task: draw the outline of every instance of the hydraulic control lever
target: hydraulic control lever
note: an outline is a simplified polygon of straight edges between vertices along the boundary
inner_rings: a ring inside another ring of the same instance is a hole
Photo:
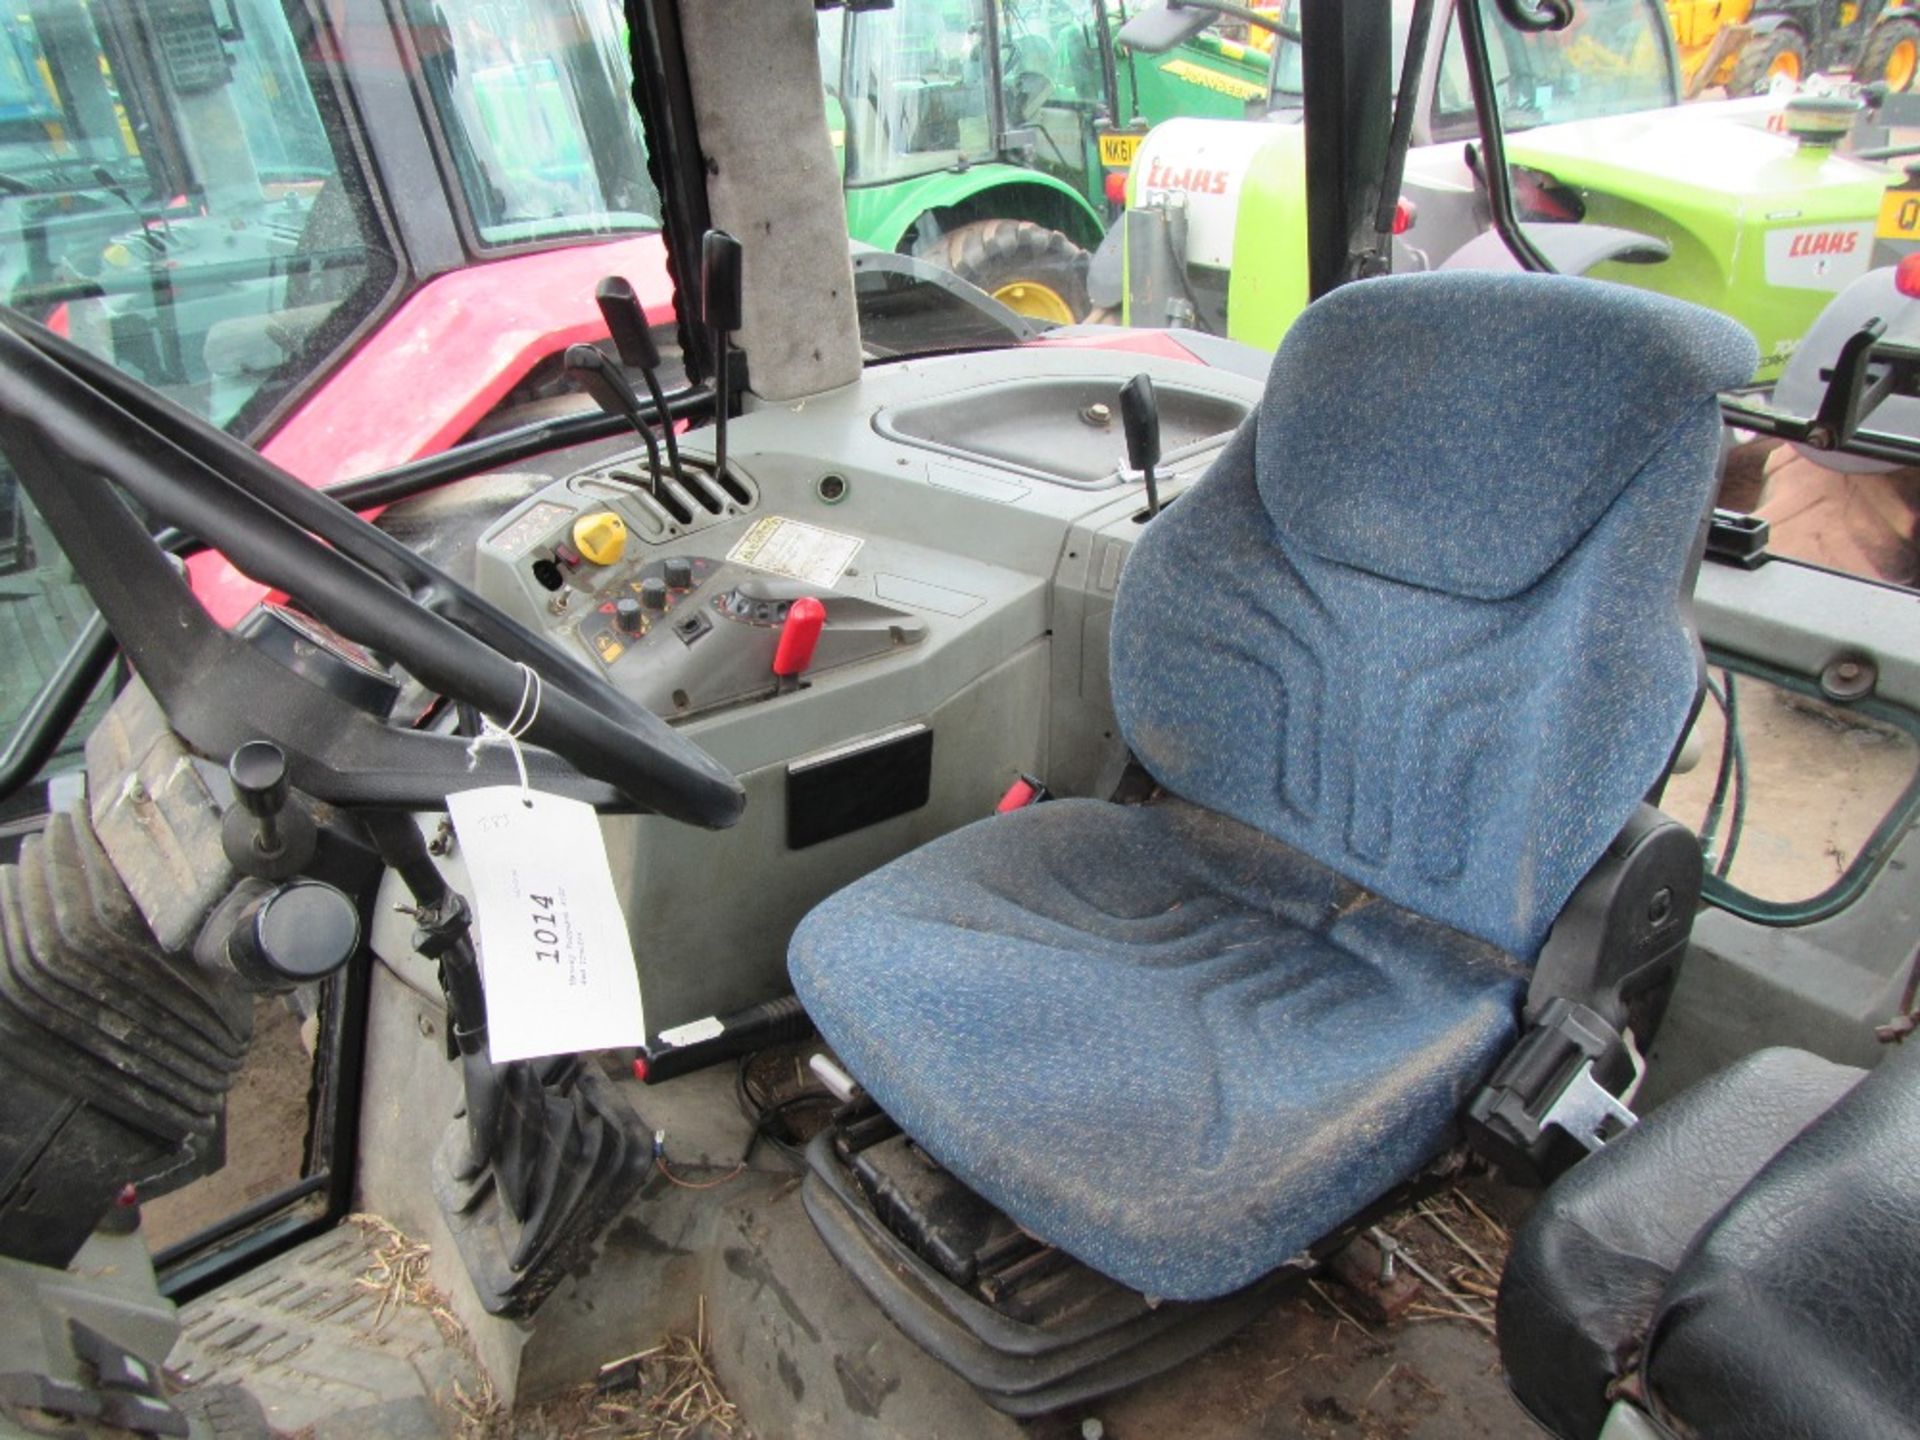
[[[648,453],[651,489],[656,499],[660,497],[662,483],[659,446],[636,395],[622,370],[593,345],[577,343],[568,347],[563,359],[566,371],[586,389],[603,411],[625,417],[644,442]]]
[[[1147,497],[1148,519],[1156,517],[1161,509],[1155,470],[1160,458],[1160,431],[1155,391],[1150,375],[1141,372],[1122,387],[1120,397],[1122,421],[1127,447],[1129,467],[1142,473]]]
[[[797,688],[800,677],[811,664],[826,618],[826,610],[821,601],[809,595],[792,601],[779,634],[773,666],[778,688],[783,691]]]
[[[736,238],[721,230],[708,230],[703,237],[701,257],[702,317],[710,329],[716,360],[715,473],[724,485],[727,472],[726,434],[731,398],[730,333],[740,327],[743,314],[742,246]]]
[[[598,283],[595,294],[596,302],[624,366],[640,371],[660,422],[668,466],[674,477],[684,488],[686,484],[673,425],[657,375],[661,358],[643,309],[631,284],[621,276],[607,276]]]

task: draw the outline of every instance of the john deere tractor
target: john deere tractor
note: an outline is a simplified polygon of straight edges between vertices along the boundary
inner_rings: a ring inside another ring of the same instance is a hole
[[[1174,116],[1237,119],[1266,103],[1270,48],[1242,22],[1215,24],[1165,54],[1135,54],[1114,45],[1114,33],[1134,6],[1115,0],[902,0],[889,8],[821,11],[817,32],[831,128],[844,173],[849,232],[859,242],[921,256],[946,267],[1026,316],[1055,323],[1081,319],[1088,313],[1087,258],[1119,204],[1125,171],[1149,125]]]

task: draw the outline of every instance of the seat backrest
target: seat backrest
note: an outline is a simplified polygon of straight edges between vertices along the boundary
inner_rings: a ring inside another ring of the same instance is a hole
[[[1169,790],[1266,831],[1386,898],[1532,960],[1562,904],[1663,769],[1688,711],[1697,675],[1681,612],[1681,581],[1709,500],[1720,429],[1715,393],[1750,379],[1758,357],[1749,334],[1726,317],[1643,291],[1556,275],[1449,273],[1382,278],[1340,288],[1304,312],[1276,356],[1264,399],[1203,480],[1147,528],[1125,570],[1114,616],[1113,695],[1124,735],[1144,765]]]

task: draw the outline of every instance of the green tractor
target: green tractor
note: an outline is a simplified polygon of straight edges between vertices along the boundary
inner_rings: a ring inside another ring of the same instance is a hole
[[[1745,324],[1761,346],[1758,382],[1771,382],[1826,303],[1868,269],[1876,219],[1892,171],[1841,151],[1865,107],[1853,98],[1772,98],[1679,105],[1680,69],[1663,8],[1654,0],[1597,0],[1564,32],[1527,33],[1488,13],[1491,53],[1521,229],[1552,268],[1628,282],[1722,310]],[[1129,182],[1129,210],[1095,264],[1096,289],[1118,288],[1128,324],[1189,325],[1263,347],[1275,346],[1307,301],[1304,129],[1299,122],[1298,44],[1283,36],[1274,50],[1273,109],[1260,121],[1175,121],[1154,130],[1138,154]],[[1514,265],[1495,235],[1454,4],[1434,5],[1403,179],[1374,260],[1396,271]],[[1396,3],[1401,48],[1415,6]]]
[[[1086,260],[1118,206],[1125,169],[1150,125],[1176,115],[1236,119],[1265,104],[1268,61],[1263,34],[1240,21],[1217,22],[1164,55],[1135,54],[1113,43],[1127,12],[1116,0],[903,0],[889,9],[820,12],[817,35],[837,156],[843,166],[849,230],[856,242],[933,259],[1027,317],[1062,323],[1087,316]]]

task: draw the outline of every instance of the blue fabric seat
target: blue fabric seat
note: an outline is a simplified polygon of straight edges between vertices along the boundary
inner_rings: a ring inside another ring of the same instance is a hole
[[[1113,700],[1125,737],[1166,794],[1144,808],[1061,801],[974,824],[893,863],[821,904],[794,934],[789,967],[809,1014],[869,1092],[935,1159],[1033,1233],[1129,1285],[1172,1299],[1205,1299],[1248,1284],[1405,1179],[1455,1138],[1458,1111],[1513,1038],[1526,974],[1560,908],[1662,770],[1691,704],[1696,673],[1679,590],[1708,500],[1719,430],[1715,392],[1749,378],[1757,358],[1750,336],[1726,318],[1650,294],[1563,277],[1458,273],[1348,285],[1308,309],[1277,355],[1264,400],[1201,482],[1145,530],[1124,573],[1113,622]]]

